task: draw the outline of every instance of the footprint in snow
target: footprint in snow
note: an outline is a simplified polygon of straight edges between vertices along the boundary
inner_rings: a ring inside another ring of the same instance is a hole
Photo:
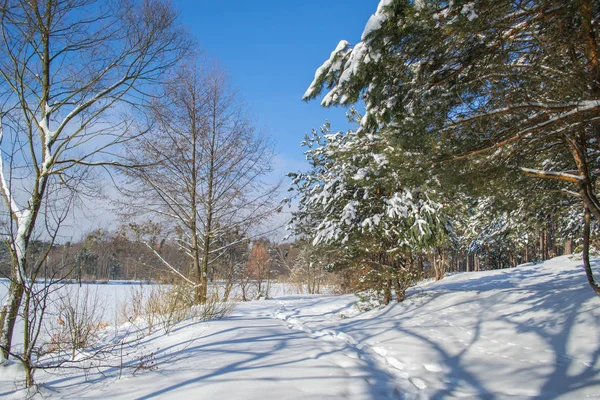
[[[353,359],[358,360],[362,359],[361,355],[359,353],[353,352],[346,352],[345,355],[349,358]]]
[[[410,378],[410,374],[404,371],[397,370],[395,373],[395,375],[403,379],[408,379]]]
[[[409,378],[409,381],[416,387],[421,390],[423,390],[427,388],[427,384],[421,379],[417,377],[411,377],[413,378]]]
[[[348,343],[353,345],[356,343],[354,339],[350,336],[342,332],[338,332],[336,336],[340,339]]]
[[[379,347],[373,347],[372,350],[377,354],[384,357],[387,355],[387,350],[384,349]]]
[[[436,373],[442,371],[442,369],[439,365],[435,364],[424,364],[423,366],[427,371]]]
[[[405,368],[405,364],[399,360],[393,357],[386,357],[386,360],[388,364],[396,369],[401,370]]]

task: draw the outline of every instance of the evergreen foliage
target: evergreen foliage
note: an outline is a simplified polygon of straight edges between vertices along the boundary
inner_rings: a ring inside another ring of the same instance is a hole
[[[301,198],[295,221],[300,234],[308,232],[318,242],[354,247],[365,256],[418,252],[431,260],[431,265],[465,262],[468,269],[512,266],[519,262],[546,258],[564,251],[562,243],[583,232],[584,210],[600,221],[600,207],[596,186],[600,128],[600,62],[597,38],[600,1],[493,1],[381,0],[357,44],[341,41],[317,72],[303,99],[310,100],[322,95],[322,106],[349,106],[362,102],[365,106],[364,116],[350,111],[357,128],[345,134],[316,133],[306,142],[311,171],[295,175],[294,184]],[[316,228],[312,234],[302,224]]]

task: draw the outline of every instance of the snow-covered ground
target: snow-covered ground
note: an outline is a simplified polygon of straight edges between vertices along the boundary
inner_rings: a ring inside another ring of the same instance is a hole
[[[99,319],[103,321],[105,325],[113,326],[126,320],[123,311],[131,301],[132,297],[139,293],[145,298],[164,287],[170,285],[163,285],[140,281],[133,281],[115,280],[104,283],[84,283],[80,285],[76,283],[63,284],[53,287],[50,293],[50,300],[48,310],[45,316],[45,325],[42,333],[50,330],[55,326],[58,315],[58,311],[62,303],[59,298],[63,296],[78,297],[82,299],[87,296],[88,304],[92,307],[96,307],[96,313]],[[269,297],[279,297],[299,293],[304,289],[295,285],[278,282],[273,282],[270,286]],[[23,325],[20,319],[16,325],[13,344],[18,345],[23,344]],[[9,279],[0,279],[0,304],[4,304],[10,283]],[[236,285],[232,290],[230,296],[230,300],[241,299],[241,291]],[[223,285],[214,284],[209,287],[210,292],[219,290],[219,295],[223,296],[224,289]],[[253,285],[248,291],[248,297],[256,296],[256,289]],[[322,287],[322,293],[331,293],[334,288]],[[78,303],[82,303],[81,299]]]
[[[484,399],[509,398],[587,399],[600,397],[600,299],[588,286],[580,263],[561,257],[540,264],[498,271],[458,274],[412,289],[405,302],[365,312],[357,311],[354,296],[291,296],[240,304],[229,318],[200,323],[184,322],[168,335],[156,333],[145,339],[136,357],[152,355],[159,369],[117,379],[119,369],[81,371],[37,372],[40,395],[51,398],[140,399],[168,398],[295,399],[480,398]],[[14,379],[19,373],[19,365],[0,368],[0,398],[23,398],[27,393],[15,389]]]

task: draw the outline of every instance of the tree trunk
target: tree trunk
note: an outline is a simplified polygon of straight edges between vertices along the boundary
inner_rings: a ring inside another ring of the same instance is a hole
[[[257,298],[261,298],[260,297],[262,293],[262,277],[258,277],[260,278],[257,281],[258,287],[258,291]]]
[[[227,278],[225,282],[224,292],[222,300],[223,302],[227,302],[229,298],[231,291],[233,287],[233,271],[230,270],[228,274]],[[231,269],[234,269],[233,265],[232,263]]]
[[[308,273],[307,276],[307,292],[310,294],[314,294],[313,292],[312,281],[311,277],[312,271],[313,262],[309,262],[307,268]]]
[[[192,122],[192,157],[191,161],[192,165],[191,172],[190,203],[191,223],[192,247],[193,266],[196,277],[195,300],[197,304],[206,304],[207,286],[206,272],[208,265],[208,258],[210,246],[210,235],[211,214],[208,215],[206,230],[203,236],[203,242],[202,251],[200,255],[200,248],[198,226],[198,209],[197,186],[199,181],[197,159],[199,133],[196,128],[196,116],[193,112],[191,116]],[[211,203],[209,197],[209,208],[208,212],[211,212]],[[196,105],[196,100],[194,96],[191,101]]]
[[[33,376],[33,370],[31,366],[27,363],[23,363],[24,367],[25,377],[25,387],[28,388],[32,387],[34,383]]]
[[[582,258],[584,267],[588,281],[593,290],[600,296],[600,286],[594,279],[589,258],[590,234],[590,224],[591,216],[589,211],[586,206],[584,217],[583,244],[583,249]]]
[[[545,261],[546,260],[545,255],[545,250],[544,235],[544,231],[542,230],[539,235],[539,239],[540,257],[542,261]]]
[[[11,348],[14,328],[24,292],[24,284],[11,279],[8,295],[5,303],[0,311],[0,327],[1,331],[0,342],[0,346],[1,354],[0,361],[8,359]]]
[[[385,305],[388,305],[390,303],[392,296],[392,279],[388,279],[384,287],[384,297],[383,301]]]
[[[197,302],[200,304],[205,304],[207,300],[208,268],[209,245],[205,243],[203,250],[202,262],[200,263],[200,267],[198,271]],[[208,242],[208,238],[204,240]]]
[[[25,293],[25,300],[23,309],[24,333],[24,353],[21,357],[21,364],[23,365],[25,372],[25,387],[32,387],[34,383],[33,375],[34,371],[32,360],[32,352],[34,344],[31,341],[35,339],[31,337],[31,328],[30,324],[31,318],[30,311],[31,301],[31,288],[29,288]],[[33,312],[36,313],[36,309],[35,306]]]
[[[18,220],[18,224],[24,224],[18,228],[17,236],[14,241],[14,247],[12,255],[12,261],[13,267],[11,273],[11,281],[8,294],[5,303],[0,310],[0,361],[3,359],[8,359],[12,345],[12,340],[14,328],[22,300],[25,287],[25,278],[26,256],[32,229],[35,218],[39,209],[39,202],[34,202],[35,212],[25,216]]]
[[[446,257],[446,253],[442,250],[441,258],[439,259],[439,263],[438,268],[436,272],[436,276],[435,279],[438,280],[442,280],[445,274]]]
[[[396,277],[393,281],[395,288],[396,300],[398,303],[402,302],[405,298],[405,290],[400,283],[400,280]]]
[[[202,277],[202,263],[200,259],[198,237],[195,227],[192,233],[192,263],[194,272],[196,276],[195,299],[196,304],[204,304],[206,300],[205,298],[204,283]]]

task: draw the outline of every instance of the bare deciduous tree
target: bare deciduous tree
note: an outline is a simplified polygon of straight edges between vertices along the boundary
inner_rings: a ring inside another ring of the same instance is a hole
[[[190,64],[179,69],[154,103],[152,110],[153,124],[152,133],[133,141],[129,153],[133,161],[146,167],[127,171],[132,189],[127,192],[133,200],[132,205],[135,212],[159,216],[174,229],[175,234],[169,238],[177,241],[191,259],[191,269],[186,280],[196,287],[196,302],[206,303],[208,279],[212,266],[233,245],[252,236],[249,230],[257,228],[277,207],[275,196],[279,185],[271,185],[264,181],[271,168],[273,151],[268,140],[257,132],[224,73],[217,68],[201,68],[195,64]],[[173,272],[178,273],[178,268],[171,266]]]
[[[7,217],[5,235],[12,257],[11,280],[8,297],[0,310],[0,360],[10,353],[14,326],[27,285],[39,265],[28,269],[28,247],[36,229],[47,231],[46,235],[55,239],[65,207],[70,207],[71,201],[47,203],[48,195],[66,199],[83,186],[89,167],[120,165],[112,153],[114,147],[126,141],[129,134],[130,120],[122,118],[123,106],[143,104],[148,86],[154,83],[183,56],[189,46],[185,33],[178,25],[175,13],[165,0],[43,0],[39,1],[1,0],[0,5],[0,192]]]

